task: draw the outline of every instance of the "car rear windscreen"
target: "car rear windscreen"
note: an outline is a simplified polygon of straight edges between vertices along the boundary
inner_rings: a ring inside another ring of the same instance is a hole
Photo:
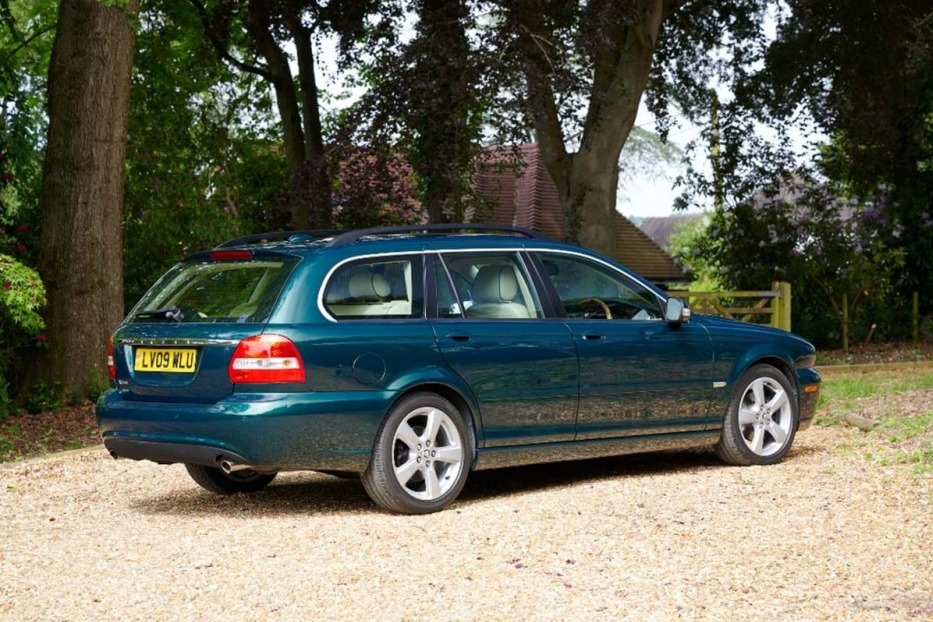
[[[133,311],[130,318],[130,322],[211,322],[262,323],[267,321],[284,284],[298,260],[290,258],[241,261],[197,261],[178,264],[162,277],[143,298]]]

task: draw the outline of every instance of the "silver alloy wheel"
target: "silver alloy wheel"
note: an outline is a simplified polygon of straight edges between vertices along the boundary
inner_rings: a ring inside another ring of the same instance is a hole
[[[793,407],[784,388],[776,379],[768,377],[758,377],[747,386],[738,407],[738,422],[741,435],[746,445],[754,454],[764,457],[774,455],[784,447],[792,431],[793,419]]]
[[[399,425],[393,437],[393,468],[396,480],[405,492],[415,499],[430,501],[440,498],[459,481],[464,459],[463,441],[454,422],[446,412],[433,407],[420,407],[409,413]]]

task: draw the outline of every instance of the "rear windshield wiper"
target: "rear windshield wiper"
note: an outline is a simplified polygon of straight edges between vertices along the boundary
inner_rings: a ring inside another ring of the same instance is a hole
[[[135,320],[162,321],[168,321],[181,322],[184,317],[181,307],[169,307],[165,308],[143,311],[136,314],[133,318]]]

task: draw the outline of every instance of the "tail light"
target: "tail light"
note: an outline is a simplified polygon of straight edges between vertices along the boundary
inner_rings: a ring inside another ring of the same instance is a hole
[[[228,365],[228,376],[233,383],[303,383],[306,379],[304,365],[297,348],[293,342],[284,336],[271,334],[265,334],[248,337],[239,342]]]
[[[112,338],[108,341],[107,354],[107,361],[109,378],[112,380],[116,380],[116,372],[114,356],[114,351],[113,340]]]

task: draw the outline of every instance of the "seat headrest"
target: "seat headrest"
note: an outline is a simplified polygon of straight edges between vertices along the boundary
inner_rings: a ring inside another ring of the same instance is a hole
[[[381,299],[389,297],[391,293],[391,289],[388,282],[382,275],[366,271],[362,271],[353,275],[350,280],[348,286],[350,298],[377,298]]]
[[[511,266],[484,266],[478,272],[473,284],[472,291],[473,301],[477,303],[486,302],[511,302],[516,296],[518,292],[518,283],[514,271]]]

